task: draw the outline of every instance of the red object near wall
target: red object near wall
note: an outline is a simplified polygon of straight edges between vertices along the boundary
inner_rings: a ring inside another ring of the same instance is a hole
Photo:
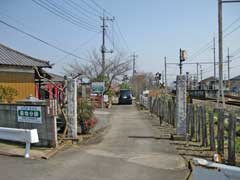
[[[54,97],[57,101],[58,99],[58,89],[56,85],[54,85]]]
[[[38,84],[35,84],[35,96],[38,100],[39,98],[39,89]]]
[[[50,82],[48,85],[49,99],[50,100],[54,99],[53,98],[53,93],[52,84]]]

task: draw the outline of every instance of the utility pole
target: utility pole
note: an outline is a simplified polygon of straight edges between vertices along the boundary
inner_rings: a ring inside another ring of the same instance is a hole
[[[136,73],[136,58],[139,56],[135,53],[134,52],[132,56],[133,60],[133,70],[132,74],[133,80]]]
[[[221,96],[222,102],[222,106],[224,109],[225,105],[224,93],[223,84],[223,33],[222,28],[223,30],[222,23],[222,4],[225,3],[240,3],[240,0],[232,0],[226,1],[228,0],[222,1],[224,0],[218,0],[218,24],[219,46],[219,84],[218,99],[217,101],[219,105],[220,96]]]
[[[231,56],[230,55],[230,51],[228,47],[228,54],[227,58],[228,62],[228,88],[230,88],[230,60]]]
[[[214,60],[214,84],[213,88],[215,91],[216,81],[216,44],[215,40],[216,42],[215,37],[214,35],[213,40],[213,46]]]
[[[102,18],[102,24],[103,22],[102,27],[102,46],[101,50],[102,56],[102,71],[104,77],[105,74],[105,54],[106,50],[105,43],[105,37],[106,27],[105,22],[106,20],[104,16]]]
[[[107,28],[106,21],[113,21],[115,20],[114,16],[113,18],[105,17],[104,12],[102,18],[101,16],[102,24],[102,44],[101,48],[102,60],[102,75],[104,79],[105,73],[106,64],[105,59],[105,54],[108,53],[113,53],[113,50],[107,51],[105,44],[106,28]]]
[[[218,103],[220,99],[221,97],[222,102],[222,106],[225,107],[224,91],[223,86],[223,39],[222,16],[222,0],[218,0],[218,33],[219,39],[218,37],[219,43],[219,84],[218,99]]]
[[[165,75],[165,79],[164,77],[165,81],[165,87],[167,87],[167,57],[165,55],[164,59],[164,63],[165,69],[164,71]]]
[[[199,63],[196,63],[197,67],[197,85],[199,81]]]
[[[202,91],[202,86],[203,74],[203,70],[201,64],[200,67],[200,88]]]

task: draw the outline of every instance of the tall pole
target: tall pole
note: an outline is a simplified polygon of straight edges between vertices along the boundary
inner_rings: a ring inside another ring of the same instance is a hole
[[[203,74],[203,70],[201,64],[200,66],[200,89],[202,90],[203,89],[202,86]]]
[[[137,56],[134,52],[132,56],[133,60],[133,68],[132,77],[134,78],[136,71],[136,60]]]
[[[197,67],[197,85],[199,81],[199,63],[196,63]]]
[[[213,46],[214,60],[214,84],[213,88],[215,91],[216,81],[216,44],[215,40],[216,42],[215,37],[214,35],[213,40]]]
[[[165,81],[165,76],[164,75],[165,73],[163,69],[162,74],[162,85],[164,85]]]
[[[107,27],[106,23],[107,19],[109,21],[114,21],[115,18],[114,17],[112,18],[105,17],[105,15],[103,11],[103,16],[101,17],[102,23],[102,44],[101,48],[102,60],[102,76],[104,79],[105,75],[105,71],[106,65],[105,54],[108,53],[113,53],[113,50],[107,51],[105,44],[106,29]]]
[[[165,55],[164,59],[165,71],[164,69],[165,75],[165,87],[167,87],[167,57]]]
[[[224,93],[223,84],[223,38],[222,21],[222,0],[218,0],[218,31],[219,39],[218,37],[219,43],[219,86],[218,99],[218,103],[220,99],[221,97],[222,103],[222,107],[225,107]]]
[[[135,75],[135,70],[136,62],[134,61],[136,61],[134,57],[133,62],[133,78]]]
[[[228,47],[228,57],[227,55],[228,63],[228,88],[230,88],[230,60],[231,56],[230,55],[230,51]]]
[[[102,21],[102,45],[101,49],[102,57],[102,75],[104,78],[105,74],[105,54],[106,50],[105,43],[105,36],[106,28],[105,21],[106,19],[104,15],[103,14]]]

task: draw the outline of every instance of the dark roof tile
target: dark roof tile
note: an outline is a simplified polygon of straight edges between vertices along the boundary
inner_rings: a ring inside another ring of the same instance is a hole
[[[48,61],[44,61],[36,58],[34,58],[25,54],[0,44],[0,65],[18,66],[24,66],[35,67],[33,66],[40,67],[51,67],[50,63]]]

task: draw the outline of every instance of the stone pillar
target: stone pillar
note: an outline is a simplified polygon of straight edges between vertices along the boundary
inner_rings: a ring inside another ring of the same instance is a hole
[[[72,138],[77,138],[77,84],[76,79],[68,78],[67,87],[67,108],[68,126],[68,136]]]
[[[179,75],[178,77],[177,75],[177,80],[176,97],[176,127],[177,135],[181,135],[186,136],[186,80],[185,76],[181,75]]]

